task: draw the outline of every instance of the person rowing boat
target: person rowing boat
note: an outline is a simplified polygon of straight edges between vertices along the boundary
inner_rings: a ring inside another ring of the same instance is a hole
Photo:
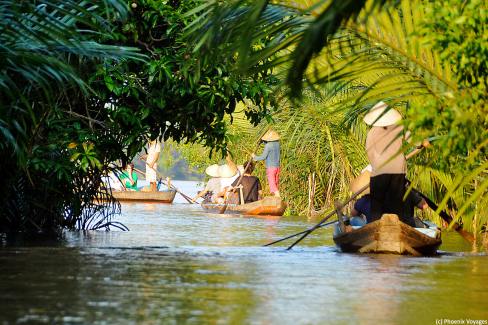
[[[398,215],[401,221],[415,228],[415,223],[412,205],[419,205],[420,201],[415,203],[413,198],[405,198],[407,187],[407,182],[406,178],[407,166],[406,160],[402,150],[404,141],[408,141],[409,136],[400,123],[402,117],[400,113],[394,109],[389,107],[386,103],[380,101],[365,115],[364,122],[372,127],[368,132],[366,142],[366,152],[372,168],[370,182],[371,213],[367,221],[370,223],[381,218],[382,214],[394,214]]]
[[[262,154],[257,156],[253,152],[252,157],[254,161],[258,161],[265,160],[266,170],[267,177],[270,191],[274,196],[280,197],[279,185],[280,165],[280,142],[279,144],[280,136],[275,130],[269,130],[260,138],[265,144]]]

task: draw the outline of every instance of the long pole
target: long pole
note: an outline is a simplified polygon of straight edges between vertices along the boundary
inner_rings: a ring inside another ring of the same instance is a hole
[[[353,200],[359,195],[363,192],[369,187],[369,182],[368,184],[364,186],[359,190],[356,192],[347,200],[338,205],[336,209],[330,213],[325,217],[317,224],[311,228],[303,232],[300,232],[304,234],[301,237],[286,249],[289,250],[292,248],[316,229],[320,227],[327,220],[334,215],[335,215],[337,210],[340,210],[346,205]],[[301,233],[298,233],[292,236],[292,237],[297,235]]]
[[[294,234],[291,235],[269,243],[264,245],[263,246],[263,247],[270,246],[272,245],[288,239],[294,237],[298,235],[303,234],[309,230],[304,230],[304,231]],[[337,222],[336,220],[332,221],[329,221],[331,222],[321,224],[319,227],[324,227],[333,224]]]

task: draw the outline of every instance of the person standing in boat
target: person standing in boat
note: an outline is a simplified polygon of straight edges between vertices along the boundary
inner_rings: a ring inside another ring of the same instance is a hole
[[[156,140],[149,141],[149,146],[147,152],[147,156],[145,157],[146,163],[145,174],[146,180],[149,184],[149,191],[153,192],[157,190],[157,165],[161,151],[161,147],[160,142]]]
[[[132,163],[128,163],[125,168],[125,170],[121,173],[120,178],[120,179],[126,190],[131,191],[136,191],[138,190],[137,185],[138,178],[137,174],[134,169],[134,164]]]
[[[367,134],[366,145],[366,150],[368,158],[372,167],[370,182],[370,189],[371,211],[368,223],[380,219],[383,214],[389,213],[398,215],[401,221],[412,226],[415,226],[414,218],[408,212],[408,208],[404,198],[406,187],[406,176],[407,166],[405,157],[402,151],[404,140],[408,140],[403,127],[400,123],[402,118],[399,112],[394,109],[388,107],[386,103],[380,101],[364,116],[364,122],[372,127]]]
[[[362,226],[372,219],[371,208],[371,200],[370,189],[369,186],[361,194],[363,195],[354,204],[350,214],[351,216],[349,221],[351,226]],[[408,193],[404,203],[404,220],[410,220],[409,224],[413,224],[411,220],[415,220],[414,213],[415,206],[421,210],[425,210],[428,206],[426,202],[416,190],[412,190]],[[362,170],[361,174],[356,177],[350,184],[350,188],[353,193],[357,193],[363,188],[370,183],[370,178],[372,169],[371,165],[369,165]],[[422,226],[416,223],[416,226]]]
[[[261,139],[265,144],[262,154],[257,156],[253,154],[252,157],[254,161],[258,161],[265,160],[267,178],[271,193],[276,196],[280,198],[279,185],[280,163],[280,145],[279,141],[280,137],[278,133],[274,130],[270,130],[265,133]]]

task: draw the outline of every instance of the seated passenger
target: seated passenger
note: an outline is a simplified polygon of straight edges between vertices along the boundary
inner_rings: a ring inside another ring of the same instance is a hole
[[[228,193],[232,187],[232,183],[239,178],[240,174],[234,163],[230,164],[229,163],[219,166],[219,168],[221,190],[218,196],[217,203],[227,203],[226,198]]]
[[[243,175],[241,179],[239,184],[236,184],[239,182],[239,178],[232,183],[232,187],[236,190],[233,192],[238,194],[240,190],[236,187],[242,187],[242,196],[245,202],[240,202],[240,200],[236,200],[242,204],[253,202],[260,200],[262,197],[262,188],[258,177],[251,175],[254,169],[254,165],[253,160],[243,163],[243,169],[246,168],[243,172]],[[236,197],[240,198],[240,194]]]
[[[365,194],[359,200],[355,202],[354,206],[351,212],[350,224],[353,226],[361,226],[368,222],[372,222],[371,203],[371,195],[368,187],[363,193]],[[423,210],[428,207],[426,202],[416,190],[411,190],[403,202],[403,219],[401,221],[415,228],[416,224],[414,218],[414,208],[416,207]],[[352,192],[356,193],[367,184],[369,183],[370,173],[367,167],[359,176],[354,179],[350,187]],[[408,188],[404,190],[407,192]]]
[[[201,197],[204,199],[203,203],[216,203],[217,201],[218,195],[221,191],[221,185],[219,175],[220,177],[219,170],[219,166],[216,164],[206,167],[205,173],[211,177],[208,181],[204,189],[197,194],[192,200],[194,202]]]
[[[369,192],[368,194],[364,195],[358,200],[355,203],[353,208],[351,211],[350,225],[354,226],[362,226],[366,224],[368,219],[371,215],[371,200]]]
[[[354,226],[362,226],[367,223],[367,220],[370,220],[371,214],[371,198],[369,192],[369,186],[363,191],[360,193],[364,195],[360,199],[356,201],[353,208],[351,211],[350,225]],[[369,165],[363,169],[359,175],[352,181],[350,185],[350,189],[354,194],[358,192],[363,188],[369,184],[370,177],[371,173],[371,166]]]
[[[134,164],[132,163],[128,163],[125,168],[125,170],[121,173],[120,178],[120,180],[127,191],[137,191],[137,184],[138,178],[137,174],[134,170]]]

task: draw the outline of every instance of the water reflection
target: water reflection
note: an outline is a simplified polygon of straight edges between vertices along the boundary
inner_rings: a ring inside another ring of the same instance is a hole
[[[486,302],[488,298],[488,259],[482,255],[444,254],[438,257],[417,258],[382,255],[361,255],[341,254],[332,246],[331,229],[320,229],[291,251],[284,250],[288,242],[278,247],[260,247],[265,243],[302,230],[312,225],[295,219],[270,220],[206,214],[197,206],[185,204],[163,205],[123,205],[121,219],[132,231],[68,233],[62,245],[11,246],[0,248],[0,323],[161,324],[199,323],[208,324],[434,324],[436,318],[459,318],[488,319]],[[456,234],[447,234],[442,250],[451,252],[465,247],[457,242]]]

